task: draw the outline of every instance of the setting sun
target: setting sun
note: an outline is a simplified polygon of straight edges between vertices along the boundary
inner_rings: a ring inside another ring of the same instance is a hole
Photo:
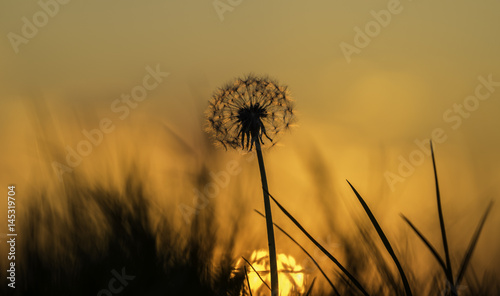
[[[306,279],[307,275],[303,267],[290,255],[279,253],[281,254],[277,254],[278,275],[280,286],[280,296],[287,296],[298,295],[305,292]],[[249,261],[255,270],[255,272],[251,267],[247,267],[247,272],[248,282],[251,288],[252,294],[257,296],[264,295],[269,295],[270,291],[268,287],[270,284],[270,278],[269,267],[270,267],[268,251],[264,250],[256,250],[250,256]],[[240,259],[237,264],[238,269],[243,268],[243,264],[246,264],[244,260]],[[267,283],[265,284],[261,281],[263,280]],[[244,287],[246,291],[249,287]]]

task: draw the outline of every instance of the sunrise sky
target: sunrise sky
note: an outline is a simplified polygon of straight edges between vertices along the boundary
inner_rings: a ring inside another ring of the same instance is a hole
[[[0,178],[2,186],[15,182],[21,188],[54,181],[58,176],[40,173],[41,164],[64,163],[64,156],[49,159],[39,151],[43,145],[76,148],[86,135],[81,130],[108,129],[103,140],[76,170],[86,171],[91,178],[102,178],[91,168],[105,166],[106,154],[117,150],[141,161],[147,156],[156,157],[151,163],[169,162],[166,166],[192,170],[198,162],[173,155],[177,149],[161,150],[171,142],[156,140],[173,130],[196,150],[203,132],[203,113],[214,90],[234,78],[248,73],[267,74],[288,86],[296,103],[298,127],[283,137],[281,145],[267,152],[270,185],[273,191],[290,196],[290,208],[298,213],[304,205],[301,200],[315,185],[313,178],[315,165],[324,165],[331,173],[326,181],[347,209],[358,207],[345,182],[346,178],[355,185],[386,224],[405,229],[398,215],[401,211],[413,218],[427,232],[435,231],[437,225],[431,163],[426,139],[434,138],[444,204],[452,238],[464,250],[482,211],[491,199],[500,201],[500,37],[500,2],[495,0],[473,1],[460,0],[430,1],[419,0],[311,1],[218,0],[214,1],[111,1],[43,0],[38,1],[0,1]],[[480,247],[498,258],[500,215],[497,204],[486,227]],[[122,95],[129,95],[142,85],[148,89],[145,97],[128,105]],[[304,206],[312,211],[321,206],[312,204]],[[161,179],[155,171],[150,171],[152,178]],[[259,194],[254,207],[261,207]],[[302,213],[304,221],[314,219]],[[214,171],[223,166],[212,163]],[[496,243],[488,244],[487,236]],[[137,150],[147,155],[133,154]]]

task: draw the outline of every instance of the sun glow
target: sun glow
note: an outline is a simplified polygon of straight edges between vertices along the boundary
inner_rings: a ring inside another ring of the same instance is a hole
[[[277,254],[278,279],[279,279],[280,296],[287,296],[298,295],[305,292],[305,279],[306,275],[302,266],[296,262],[295,258],[289,255],[283,254]],[[264,250],[255,250],[248,260],[250,262],[254,269],[247,265],[247,275],[249,284],[253,295],[257,296],[270,294],[270,289],[261,281],[264,280],[269,287],[270,285],[270,265],[268,251]],[[245,262],[240,259],[236,265],[242,269]],[[248,286],[245,286],[245,290],[248,291]],[[255,269],[258,273],[258,274],[253,270]],[[245,295],[242,291],[241,295]]]

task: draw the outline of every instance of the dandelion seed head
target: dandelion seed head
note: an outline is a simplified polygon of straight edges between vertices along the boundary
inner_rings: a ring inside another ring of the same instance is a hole
[[[206,112],[207,120],[207,131],[211,134],[215,141],[226,148],[240,148],[251,151],[257,140],[264,147],[273,146],[281,133],[289,128],[295,120],[293,109],[293,103],[287,88],[268,78],[251,74],[243,78],[239,78],[215,91]]]

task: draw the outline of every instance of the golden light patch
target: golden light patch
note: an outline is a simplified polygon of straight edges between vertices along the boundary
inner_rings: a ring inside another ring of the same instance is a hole
[[[290,255],[282,254],[277,254],[277,260],[279,284],[280,296],[285,296],[298,295],[305,292],[306,274],[303,267],[296,262],[295,258]],[[270,295],[270,290],[263,282],[264,280],[269,287],[270,285],[270,265],[268,251],[266,250],[255,250],[248,260],[257,272],[257,274],[251,267],[247,266],[247,272],[248,282],[252,292],[252,295]],[[247,264],[244,261],[240,259],[237,264],[237,268],[242,268],[243,264]],[[248,285],[244,289],[248,291]]]

